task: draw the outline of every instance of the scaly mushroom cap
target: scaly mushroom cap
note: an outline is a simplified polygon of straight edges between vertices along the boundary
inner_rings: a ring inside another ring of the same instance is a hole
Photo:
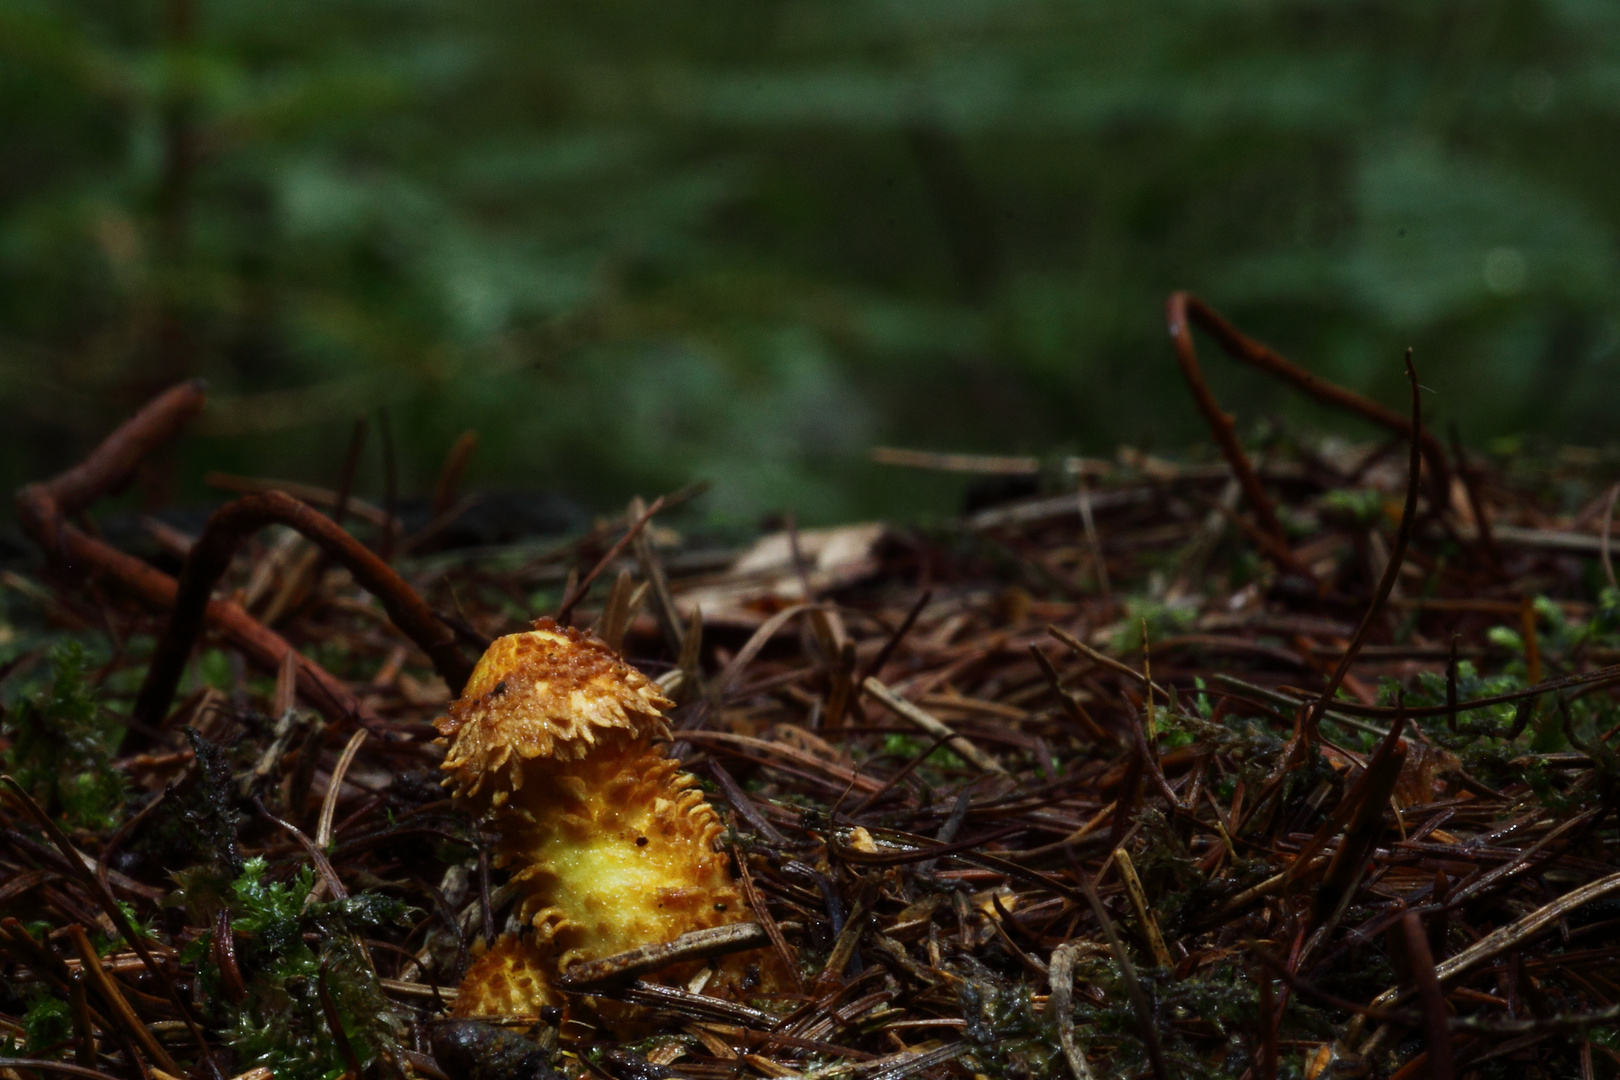
[[[459,987],[451,1012],[453,1016],[489,1018],[517,1018],[537,1015],[542,1007],[563,1005],[563,999],[551,986],[551,973],[555,966],[555,958],[547,949],[509,934],[501,934],[485,952],[482,940],[474,946],[473,961]]]
[[[524,763],[534,759],[580,759],[606,736],[668,737],[660,710],[672,704],[645,675],[620,660],[605,644],[546,618],[537,621],[533,631],[498,638],[479,661],[460,696],[435,726],[452,744],[441,767],[449,774],[446,783],[462,798],[473,798],[486,788],[489,805],[499,807],[522,785]]]

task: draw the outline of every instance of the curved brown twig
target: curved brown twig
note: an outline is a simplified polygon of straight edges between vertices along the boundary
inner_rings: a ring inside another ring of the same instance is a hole
[[[152,607],[162,609],[172,608],[179,590],[175,579],[133,556],[124,553],[70,525],[59,523],[56,560],[60,565],[86,575],[105,573]],[[284,638],[270,630],[235,603],[216,600],[207,604],[206,619],[225,638],[263,668],[277,671],[287,653],[296,652]],[[297,654],[299,694],[332,722],[359,720],[368,726],[383,724],[337,678],[309,658]]]
[[[1451,1080],[1455,1074],[1448,1011],[1425,928],[1417,911],[1406,911],[1400,924],[1407,949],[1408,965],[1422,1005],[1425,1039],[1427,1047],[1427,1075],[1433,1080]]]
[[[100,443],[81,463],[49,480],[24,486],[16,493],[16,506],[23,528],[51,555],[57,555],[58,533],[64,519],[79,513],[100,497],[122,486],[144,458],[173,438],[201,409],[205,400],[206,383],[198,378],[178,384],[154,399]]]
[[[1372,400],[1320,377],[1290,361],[1263,344],[1244,335],[1199,298],[1187,292],[1179,291],[1170,295],[1166,309],[1168,326],[1180,357],[1184,355],[1197,368],[1189,324],[1196,323],[1214,338],[1231,357],[1283,379],[1325,404],[1345,409],[1408,440],[1413,438],[1413,424],[1407,417]],[[1433,434],[1422,433],[1420,437],[1424,455],[1434,472],[1436,489],[1442,495],[1449,490],[1449,469],[1443,446]],[[1443,507],[1446,503],[1443,497],[1436,506]]]
[[[206,394],[202,380],[189,380],[161,394],[102,441],[80,464],[50,480],[24,486],[15,496],[20,525],[57,567],[83,575],[101,574],[111,578],[150,606],[166,609],[173,605],[179,588],[174,578],[63,521],[124,483],[143,458],[173,438],[201,410]],[[234,603],[216,600],[207,605],[206,618],[223,636],[261,666],[276,671],[293,647]],[[307,701],[333,722],[357,720],[369,726],[382,724],[341,682],[310,659],[298,655],[298,688]]]
[[[474,665],[458,650],[455,632],[442,622],[399,574],[328,518],[299,501],[278,491],[238,499],[216,510],[191,549],[180,577],[172,613],[159,642],[132,714],[136,720],[155,726],[162,721],[203,623],[210,596],[240,543],[268,524],[282,524],[299,532],[352,572],[356,581],[379,599],[396,627],[426,652],[454,695],[459,693]]]
[[[1274,508],[1238,439],[1232,417],[1223,410],[1205,380],[1197,358],[1188,318],[1188,313],[1214,315],[1195,298],[1184,292],[1176,292],[1167,301],[1167,322],[1176,351],[1177,361],[1193,393],[1196,403],[1208,422],[1217,445],[1230,466],[1263,531],[1278,541],[1286,544],[1286,536]],[[1217,334],[1217,338],[1226,346],[1226,339]],[[1209,325],[1200,317],[1200,325]]]

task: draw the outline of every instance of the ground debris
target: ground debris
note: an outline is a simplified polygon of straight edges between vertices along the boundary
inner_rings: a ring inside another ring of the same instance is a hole
[[[365,580],[412,596],[370,597],[349,572],[313,563],[309,590],[270,627],[216,600],[173,708],[109,740],[105,721],[129,716],[165,622],[163,573],[35,506],[41,535],[69,538],[12,597],[1,754],[18,781],[0,796],[0,1076],[32,1078],[75,1069],[144,1080],[167,1059],[197,1078],[270,1067],[278,1077],[585,1075],[620,1077],[1217,1077],[1441,1075],[1614,1075],[1620,878],[1613,804],[1620,779],[1620,593],[1606,576],[1610,478],[1586,456],[1450,465],[1433,440],[1361,446],[1273,432],[1262,467],[1122,453],[1117,461],[1070,459],[1049,491],[930,526],[782,532],[732,552],[686,541],[662,523],[621,544],[637,510],[560,545],[431,551],[378,513],[353,524],[358,542],[406,554]],[[618,995],[648,1010],[647,1037],[622,1046],[549,1008],[496,1026],[444,1019],[470,957],[513,920],[513,896],[483,834],[438,788],[434,669],[461,671],[488,641],[555,611],[567,594],[575,626],[601,625],[675,700],[674,747],[727,815],[727,844],[763,924],[745,937],[795,969],[798,990],[737,1002],[633,980],[663,957],[697,964],[729,944],[668,942],[567,990]],[[245,538],[223,573],[227,596],[280,550],[271,534]],[[96,485],[82,475],[52,495],[78,524]],[[905,467],[971,468],[981,458],[883,452]],[[139,461],[128,438],[104,461],[104,488]],[[388,620],[408,609],[415,637]]]

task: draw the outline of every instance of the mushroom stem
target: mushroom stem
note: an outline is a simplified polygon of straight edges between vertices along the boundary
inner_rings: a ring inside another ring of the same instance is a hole
[[[540,941],[556,944],[560,969],[576,961],[595,959],[748,917],[741,898],[729,875],[726,856],[713,850],[723,825],[693,780],[648,739],[618,737],[584,758],[564,763],[542,783],[528,783],[513,795],[498,819],[497,865],[511,865],[525,892],[520,915],[535,927]]]

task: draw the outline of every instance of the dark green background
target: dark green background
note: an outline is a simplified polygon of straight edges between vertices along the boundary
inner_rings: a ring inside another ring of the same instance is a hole
[[[1620,4],[1610,0],[746,0],[0,0],[0,478],[8,487],[62,466],[154,389],[192,372],[212,380],[211,410],[148,492],[195,498],[206,467],[333,483],[354,416],[386,407],[399,437],[404,489],[424,491],[460,430],[480,430],[473,485],[561,489],[599,509],[707,476],[710,514],[733,522],[788,508],[807,521],[945,509],[960,484],[864,464],[872,443],[1002,452],[1109,451],[1122,441],[1175,449],[1203,433],[1167,348],[1161,302],[1173,287],[1196,289],[1253,333],[1320,372],[1399,406],[1402,347],[1415,345],[1432,412],[1478,442],[1507,435],[1607,444],[1620,406],[1615,235],[1620,222]],[[1246,419],[1339,423],[1256,377],[1210,360],[1218,392]],[[359,482],[372,495],[381,487],[374,440]]]

